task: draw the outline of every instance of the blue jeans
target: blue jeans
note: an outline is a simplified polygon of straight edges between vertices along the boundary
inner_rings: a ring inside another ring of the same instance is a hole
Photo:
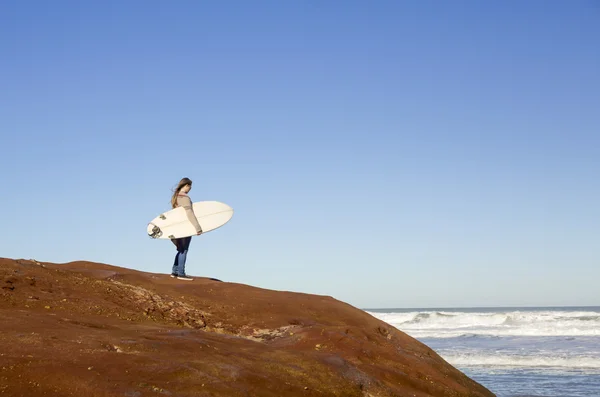
[[[175,244],[177,248],[177,253],[175,257],[173,266],[172,270],[172,274],[183,276],[185,275],[185,266],[188,252],[192,237],[188,237],[177,239],[172,240]]]

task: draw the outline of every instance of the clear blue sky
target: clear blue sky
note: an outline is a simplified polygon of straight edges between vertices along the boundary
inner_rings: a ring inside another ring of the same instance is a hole
[[[149,220],[168,208],[171,189],[183,175],[193,180],[192,200],[220,200],[235,208],[234,219],[221,229],[193,240],[188,258],[188,273],[274,289],[330,295],[361,308],[517,305],[598,305],[600,296],[600,4],[594,1],[242,1],[100,1],[0,1],[0,205],[2,209],[0,256],[58,262],[90,260],[152,272],[169,273],[175,249],[169,241],[150,240],[144,231]]]

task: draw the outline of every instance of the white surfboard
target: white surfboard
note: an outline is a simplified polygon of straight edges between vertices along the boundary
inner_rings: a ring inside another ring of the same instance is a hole
[[[180,207],[164,212],[149,222],[147,228],[148,236],[154,239],[170,239],[187,237],[196,235],[196,231],[186,214],[184,208]],[[226,204],[216,201],[199,201],[193,203],[193,207],[194,213],[204,233],[217,229],[227,223],[233,217],[233,209]]]

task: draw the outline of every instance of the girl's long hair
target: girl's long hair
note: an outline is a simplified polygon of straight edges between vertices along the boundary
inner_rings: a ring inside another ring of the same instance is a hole
[[[177,186],[174,190],[171,200],[172,209],[177,207],[177,196],[182,188],[187,185],[191,185],[193,183],[192,182],[189,178],[185,177],[180,180],[180,181]]]

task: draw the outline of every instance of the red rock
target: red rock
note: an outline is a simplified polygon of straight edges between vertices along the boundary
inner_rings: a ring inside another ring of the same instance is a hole
[[[262,289],[240,284],[214,281],[207,278],[197,278],[192,282],[175,280],[168,275],[147,273],[101,264],[86,262],[55,264],[23,260],[0,259],[0,347],[0,395],[13,396],[243,396],[412,396],[485,397],[493,394],[446,362],[430,348],[396,329],[360,310],[330,297]]]

